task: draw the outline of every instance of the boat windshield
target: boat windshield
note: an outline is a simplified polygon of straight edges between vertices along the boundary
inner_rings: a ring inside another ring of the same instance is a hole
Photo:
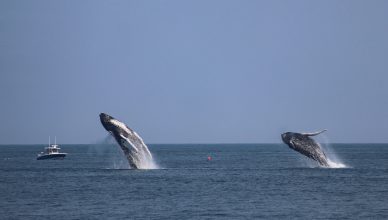
[[[51,146],[46,148],[48,154],[55,153],[59,153],[59,149],[61,149],[55,145],[51,145]]]

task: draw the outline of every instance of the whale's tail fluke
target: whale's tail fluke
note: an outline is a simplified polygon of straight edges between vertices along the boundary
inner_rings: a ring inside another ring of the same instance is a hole
[[[316,132],[310,133],[301,133],[302,135],[309,136],[315,136],[320,134],[328,130],[326,129],[324,129],[324,130]]]

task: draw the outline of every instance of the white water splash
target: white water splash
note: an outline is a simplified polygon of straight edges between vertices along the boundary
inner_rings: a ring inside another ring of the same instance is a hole
[[[326,155],[329,166],[329,167],[326,168],[349,168],[349,166],[348,166],[344,163],[342,161],[335,152],[329,141],[328,137],[324,134],[322,134],[321,137],[321,143],[319,144],[320,146],[324,151]]]
[[[328,163],[330,167],[327,168],[349,168],[348,166],[340,162],[336,162],[332,161],[328,158]]]
[[[134,162],[136,163],[138,169],[159,169],[159,167],[157,163],[155,162],[151,152],[149,152],[147,145],[143,144],[145,143],[143,141],[142,146],[140,146],[141,151],[139,152],[136,158],[134,158]],[[133,146],[131,142],[130,142],[132,146]]]
[[[329,157],[329,155],[327,155],[327,160],[329,167],[319,165],[317,162],[309,158],[302,158],[300,159],[300,163],[301,163],[303,167],[316,168],[326,168],[330,169],[341,168],[350,168],[350,167],[343,163],[338,161],[332,161]]]
[[[140,161],[138,165],[138,169],[160,169],[160,168],[153,159],[149,159],[145,158],[144,159]]]

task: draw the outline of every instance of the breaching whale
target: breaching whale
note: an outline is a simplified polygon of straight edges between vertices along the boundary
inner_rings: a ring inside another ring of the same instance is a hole
[[[310,137],[315,136],[322,133],[327,130],[323,130],[318,132],[312,133],[300,133],[288,132],[284,133],[281,135],[283,142],[289,146],[292,149],[318,162],[320,166],[329,167],[328,161],[325,154],[318,143]]]
[[[131,129],[121,122],[109,115],[104,113],[100,113],[100,119],[103,126],[114,138],[121,148],[125,155],[128,161],[131,168],[138,169],[143,169],[154,168],[154,164],[153,162],[152,155],[142,139],[136,132]]]

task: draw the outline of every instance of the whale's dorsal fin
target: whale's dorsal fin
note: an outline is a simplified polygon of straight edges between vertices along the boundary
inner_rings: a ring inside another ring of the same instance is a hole
[[[316,132],[310,133],[302,133],[302,135],[309,136],[315,136],[320,134],[328,130],[326,129],[324,129],[324,130]]]

